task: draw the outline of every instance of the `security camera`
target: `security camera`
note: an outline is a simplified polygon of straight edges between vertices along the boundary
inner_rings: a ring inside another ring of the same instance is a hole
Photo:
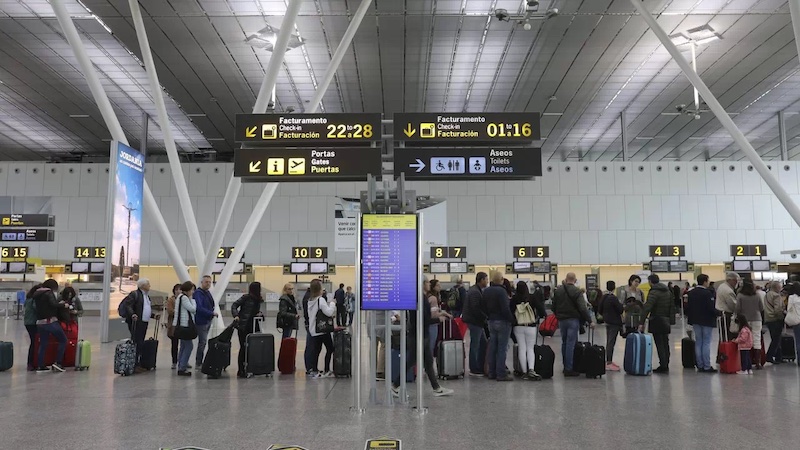
[[[699,113],[695,113],[697,114],[694,114],[694,118],[695,120],[699,120],[701,119],[701,115]]]
[[[539,0],[528,0],[527,3],[527,7],[530,8],[534,8],[539,6]]]
[[[798,258],[797,257],[797,254],[791,254],[791,258],[794,259]]]
[[[682,113],[686,107],[686,105],[684,104],[679,104],[681,105],[676,105],[675,108],[679,113]]]
[[[523,25],[523,29],[527,31],[531,30],[532,27],[529,21],[525,21]]]
[[[549,19],[555,17],[559,14],[559,10],[556,8],[552,8],[548,10],[547,11],[545,15],[547,19]]]
[[[509,19],[510,15],[506,9],[505,9],[500,8],[495,10],[495,17],[500,21],[509,21]]]

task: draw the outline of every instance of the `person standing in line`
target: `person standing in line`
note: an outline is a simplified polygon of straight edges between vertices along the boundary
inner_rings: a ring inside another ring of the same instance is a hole
[[[194,320],[197,309],[196,302],[193,296],[195,290],[195,286],[190,280],[181,284],[181,292],[177,300],[178,305],[176,308],[175,318],[173,320],[173,326],[187,327],[190,319]],[[189,366],[189,360],[193,347],[193,339],[180,339],[180,345],[178,359],[178,368],[177,375],[189,377],[193,374],[188,370]]]
[[[687,308],[685,312],[690,326],[692,326],[695,336],[695,355],[697,371],[701,373],[716,373],[717,371],[711,364],[710,352],[713,334],[717,321],[717,311],[712,293],[709,289],[710,284],[708,275],[701,274],[697,276],[697,286],[688,291]]]
[[[174,334],[175,327],[173,324],[175,316],[176,300],[180,295],[181,291],[181,284],[175,284],[172,289],[172,295],[167,299],[165,307],[167,315],[167,322],[165,326],[167,329],[167,335],[171,342],[171,352],[172,364],[171,369],[177,369],[179,344],[179,340]]]
[[[641,322],[639,326],[639,331],[642,332],[644,328],[644,321],[649,318],[649,330],[653,335],[653,339],[659,358],[659,367],[653,370],[653,373],[667,374],[669,372],[670,350],[669,335],[671,331],[671,322],[675,319],[673,294],[669,290],[666,285],[660,282],[659,275],[652,274],[648,277],[648,281],[651,287],[645,303]]]
[[[529,293],[529,289],[526,282],[520,280],[517,284],[515,293],[510,302],[511,315],[513,323],[513,332],[517,339],[518,347],[518,356],[521,369],[524,373],[521,378],[524,380],[532,380],[536,381],[541,380],[541,376],[535,372],[534,367],[536,359],[534,351],[534,347],[537,337],[536,331],[537,322],[536,317],[544,317],[546,314],[543,303],[538,302],[534,302],[534,297]],[[526,324],[520,324],[517,319],[516,312],[518,305],[530,305],[532,311],[534,311],[533,322]]]
[[[260,282],[251,282],[248,287],[248,293],[239,298],[232,304],[231,309],[232,316],[236,326],[239,339],[240,347],[238,357],[238,367],[237,378],[246,378],[247,376],[245,365],[246,347],[246,342],[247,336],[253,332],[256,316],[263,316],[260,311],[261,305],[264,301],[261,292],[261,286]]]
[[[329,301],[323,296],[322,283],[318,280],[313,280],[310,285],[311,297],[308,303],[308,310],[310,321],[310,326],[309,331],[312,337],[313,342],[312,353],[312,370],[317,373],[319,378],[328,377],[333,377],[334,375],[330,367],[331,359],[333,355],[333,344],[330,332],[318,332],[316,328],[316,318],[320,310],[325,316],[333,318],[337,313],[337,303],[334,301]],[[323,345],[326,349],[324,364],[324,372],[318,371],[318,361]]]
[[[304,322],[307,333],[306,334],[306,340],[304,354],[304,362],[306,369],[306,376],[316,376],[316,373],[311,369],[317,365],[312,362],[313,352],[313,341],[310,332],[310,324],[308,312],[308,302],[311,297],[311,290],[310,288],[305,291],[300,307],[303,309]],[[319,281],[319,279],[313,279],[312,281]]]
[[[513,381],[513,377],[508,374],[506,368],[506,362],[513,319],[510,306],[510,299],[506,289],[503,285],[503,273],[499,271],[493,271],[491,277],[491,284],[483,293],[483,300],[484,308],[487,313],[490,332],[489,347],[489,372],[488,376],[489,380],[506,381]]]
[[[741,366],[741,370],[737,373],[741,375],[753,374],[752,365],[751,351],[753,348],[753,332],[745,315],[740,314],[736,316],[736,322],[740,327],[738,335],[733,341],[737,344],[740,354]],[[751,295],[757,299],[757,295],[755,293],[751,294],[744,294],[748,296]],[[752,292],[756,292],[754,288]]]
[[[607,290],[598,302],[598,313],[601,314],[606,325],[606,371],[620,371],[620,367],[613,362],[614,350],[616,344],[617,336],[622,333],[623,325],[622,312],[623,314],[623,307],[620,301],[615,294],[616,285],[614,281],[607,281],[606,286]]]
[[[787,299],[787,316],[790,311],[796,311],[800,310],[800,282],[795,281],[789,287],[789,295]],[[800,365],[800,325],[792,327],[795,340],[796,361],[799,367]]]
[[[562,341],[562,346],[561,350],[564,367],[563,373],[565,377],[576,377],[580,374],[574,370],[574,349],[577,343],[580,328],[582,323],[588,323],[593,329],[594,323],[590,320],[586,302],[582,301],[582,294],[580,290],[575,284],[577,280],[575,273],[569,272],[562,285],[557,288],[553,295],[553,312],[558,320]]]
[[[780,293],[782,284],[778,281],[771,281],[768,285],[769,290],[766,294],[764,308],[764,318],[765,324],[770,334],[771,342],[766,356],[767,362],[774,364],[782,364],[781,336],[784,325],[785,312],[783,300]]]
[[[347,318],[347,313],[346,309],[345,300],[344,284],[340,283],[338,289],[334,292],[334,297],[336,304],[336,322],[337,326],[341,327],[346,326]]]
[[[277,328],[282,330],[282,339],[290,337],[293,331],[299,328],[299,317],[296,301],[294,297],[294,284],[288,283],[283,286],[282,294],[279,300],[279,310],[276,319]]]
[[[754,351],[755,361],[755,367],[759,370],[763,368],[760,363],[761,359],[762,343],[762,332],[763,324],[762,319],[763,311],[763,306],[755,288],[754,283],[750,280],[745,280],[737,296],[737,300],[735,310],[736,317],[744,316],[747,320],[751,333],[752,344],[751,347]]]
[[[27,371],[35,371],[37,367],[37,355],[34,355],[34,350],[36,338],[38,334],[37,320],[37,316],[34,299],[35,292],[43,285],[39,284],[35,284],[27,293],[23,308],[24,314],[24,325],[29,335],[30,341],[27,363]]]
[[[483,371],[486,354],[487,339],[484,330],[486,324],[487,316],[482,307],[482,300],[483,292],[488,286],[488,275],[484,272],[478,272],[476,276],[476,284],[470,287],[462,312],[462,319],[468,326],[470,339],[469,350],[469,372],[471,376],[485,376]]]
[[[202,367],[203,360],[209,332],[213,318],[219,315],[215,312],[215,302],[210,290],[212,282],[212,278],[208,275],[204,275],[201,280],[201,287],[195,291],[193,297],[196,303],[195,323],[198,335],[198,344],[195,359],[196,367]]]
[[[52,279],[48,279],[38,288],[34,294],[34,299],[35,309],[37,316],[37,333],[40,339],[40,344],[38,350],[38,364],[37,372],[46,372],[51,370],[55,372],[64,372],[63,361],[64,355],[66,350],[67,338],[65,333],[58,321],[58,316],[66,307],[63,301],[58,301],[56,295],[58,288],[58,283]],[[58,343],[56,360],[49,368],[44,365],[45,352],[51,335],[55,338]]]
[[[429,341],[429,345],[431,350],[431,354],[435,353],[436,344],[438,340],[439,322],[443,323],[447,319],[452,320],[454,316],[440,309],[441,299],[441,285],[439,280],[433,279],[428,284],[429,288],[427,298],[432,311],[439,317],[444,318],[429,325],[429,331],[431,338]]]
[[[451,312],[453,318],[457,318],[462,316],[465,302],[467,297],[467,291],[463,284],[463,279],[459,278],[456,283],[455,288],[458,292],[458,299],[455,307]]]
[[[731,323],[736,307],[737,296],[736,289],[740,280],[740,276],[735,272],[727,272],[725,282],[720,285],[716,291],[716,300],[715,305],[716,309],[722,313],[723,317],[723,325],[729,332],[730,339],[735,338],[736,333],[731,331]]]
[[[618,298],[623,298],[627,299],[633,297],[641,303],[644,304],[644,296],[643,291],[638,287],[641,283],[641,277],[635,274],[630,276],[628,281],[628,285],[621,288],[623,292],[622,296],[618,296]]]
[[[354,318],[354,314],[356,309],[356,300],[355,295],[352,291],[352,287],[347,285],[345,296],[345,301],[346,309],[348,316],[348,321],[346,326],[352,326]]]
[[[152,309],[149,294],[151,287],[149,280],[145,278],[140,278],[137,282],[137,290],[130,292],[123,301],[127,312],[125,316],[131,334],[131,338],[135,345],[136,351],[136,364],[135,373],[140,373],[148,370],[141,367],[140,363],[142,346],[143,346],[150,319],[156,317]]]

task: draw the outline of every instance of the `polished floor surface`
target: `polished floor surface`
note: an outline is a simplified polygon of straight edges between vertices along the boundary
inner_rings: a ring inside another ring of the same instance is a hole
[[[266,449],[273,444],[292,444],[316,450],[363,449],[366,439],[386,436],[401,439],[405,449],[519,449],[540,448],[647,449],[797,447],[800,437],[800,371],[795,364],[771,365],[753,375],[708,375],[680,369],[679,326],[672,333],[674,345],[670,374],[636,377],[613,372],[599,380],[555,378],[551,381],[499,383],[476,377],[444,383],[455,390],[453,397],[425,398],[429,413],[419,416],[407,405],[367,405],[363,415],[351,414],[352,385],[349,379],[306,379],[305,375],[209,380],[197,373],[191,378],[179,378],[170,369],[169,345],[162,334],[157,371],[129,377],[113,375],[113,344],[97,345],[98,318],[86,318],[81,335],[94,342],[90,371],[37,374],[24,371],[28,337],[20,321],[7,320],[0,338],[15,344],[15,368],[0,375],[0,449],[56,448],[151,449],[195,446],[210,449]],[[297,367],[302,368],[304,342],[301,338]],[[623,342],[618,341],[616,359],[621,366]],[[557,338],[550,344],[557,350],[561,347]],[[560,357],[555,368],[560,373]]]

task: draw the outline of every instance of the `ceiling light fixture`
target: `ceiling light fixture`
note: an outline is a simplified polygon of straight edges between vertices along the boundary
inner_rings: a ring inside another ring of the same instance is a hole
[[[697,73],[696,50],[699,45],[702,45],[722,38],[709,23],[704,25],[669,35],[673,43],[677,46],[689,45],[691,53],[691,61],[693,70]],[[701,119],[701,112],[708,112],[708,109],[702,109],[698,90],[693,87],[694,99],[694,109],[688,108],[684,105],[676,105],[678,112],[692,117],[696,120]]]
[[[657,137],[642,137],[638,136],[633,139],[637,140],[653,140]]]
[[[88,118],[91,117],[87,114],[70,114],[69,117],[72,118]]]
[[[493,13],[494,17],[499,21],[509,22],[513,21],[522,26],[524,30],[528,31],[532,29],[531,21],[536,20],[546,20],[555,17],[559,14],[559,9],[552,7],[552,2],[550,7],[544,12],[539,12],[540,0],[526,0],[522,14],[510,14],[507,9],[501,8],[496,9]]]
[[[266,27],[251,35],[246,38],[245,42],[253,47],[265,49],[270,52],[274,52],[274,46],[277,40],[279,29],[266,24]],[[289,40],[287,50],[299,47],[305,44],[305,42],[299,35],[291,34]]]
[[[206,114],[202,113],[190,113],[186,115],[189,117],[206,117]]]

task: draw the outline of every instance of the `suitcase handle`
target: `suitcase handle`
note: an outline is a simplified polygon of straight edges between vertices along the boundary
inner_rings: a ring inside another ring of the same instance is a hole
[[[257,333],[256,329],[262,330],[261,329],[261,324],[265,319],[266,318],[260,316],[256,316],[254,317],[253,326],[253,333]]]

